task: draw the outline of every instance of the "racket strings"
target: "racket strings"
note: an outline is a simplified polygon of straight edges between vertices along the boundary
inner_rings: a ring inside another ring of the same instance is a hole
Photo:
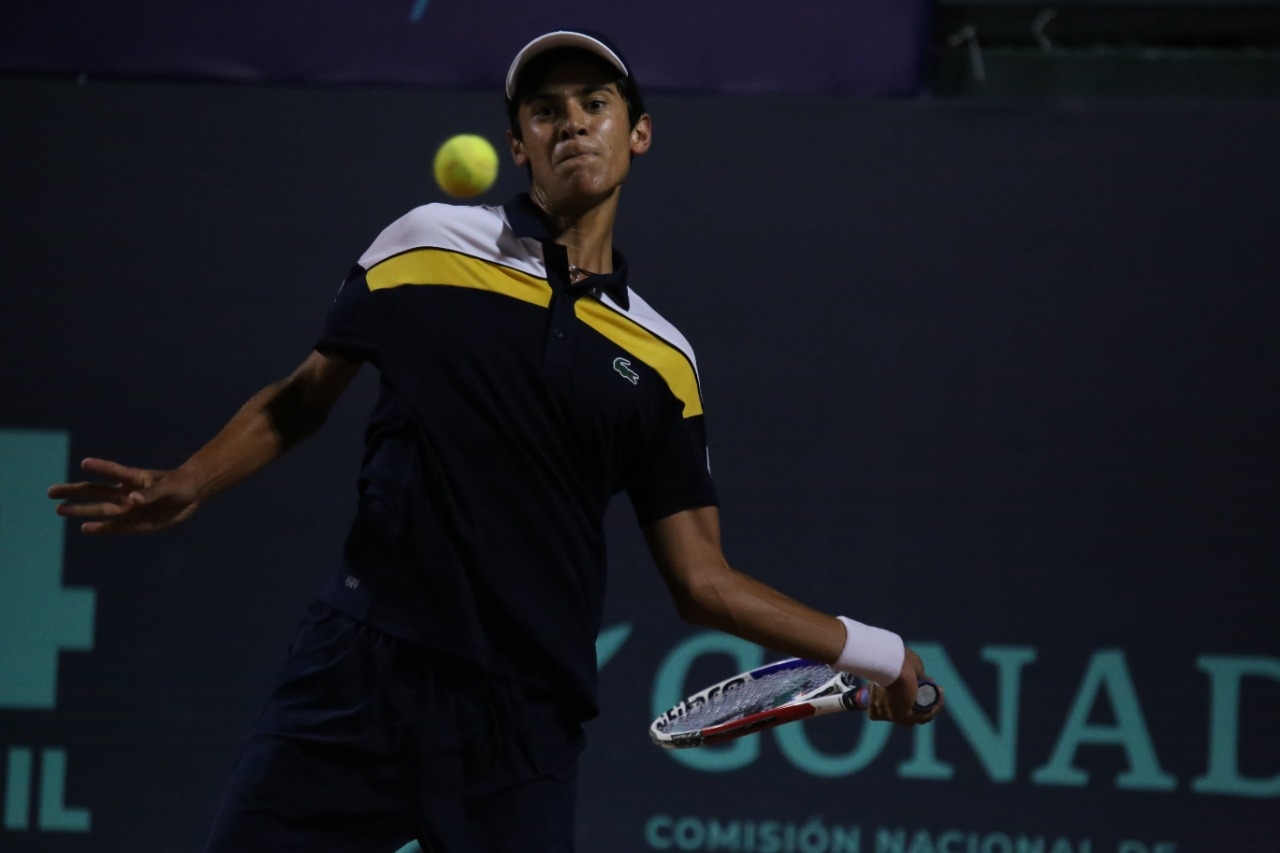
[[[746,682],[728,687],[725,691],[687,709],[683,715],[671,721],[663,728],[669,734],[702,730],[787,704],[820,688],[838,675],[826,664],[809,663],[805,665],[771,672]]]

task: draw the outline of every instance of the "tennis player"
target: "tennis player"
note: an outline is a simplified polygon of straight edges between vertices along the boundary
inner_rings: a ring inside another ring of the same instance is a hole
[[[600,626],[605,584],[604,514],[612,495],[625,490],[679,613],[692,624],[720,629],[786,654],[822,660],[877,682],[871,716],[911,726],[933,718],[912,708],[923,665],[895,634],[811,609],[728,566],[721,548],[716,492],[708,467],[701,392],[693,352],[684,337],[632,289],[626,259],[613,245],[614,221],[632,159],[649,151],[653,131],[631,68],[608,38],[580,31],[557,31],[536,38],[517,53],[506,80],[511,158],[529,174],[530,190],[503,206],[425,205],[388,226],[361,257],[342,286],[313,351],[291,375],[260,390],[207,444],[174,470],[146,470],[91,458],[82,464],[94,480],[50,487],[61,515],[81,520],[85,533],[141,532],[172,527],[315,431],[365,361],[380,371],[381,391],[368,428],[357,510],[332,582],[301,624],[277,685],[239,760],[206,849],[216,853],[297,849],[339,852],[393,850],[411,836],[429,853],[570,851],[573,846],[577,759],[583,746],[581,723],[596,713],[595,637]]]

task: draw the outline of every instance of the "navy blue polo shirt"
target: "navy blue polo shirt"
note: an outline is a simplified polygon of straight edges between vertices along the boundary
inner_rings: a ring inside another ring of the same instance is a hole
[[[626,490],[640,524],[717,501],[708,465],[701,392],[693,351],[683,336],[627,286],[627,261],[615,253],[615,272],[570,286],[566,250],[552,242],[534,205],[525,194],[504,207],[429,204],[405,214],[378,237],[343,284],[316,348],[377,366],[381,391],[368,425],[356,517],[348,534],[341,569],[323,597],[333,607],[397,636],[474,661],[491,672],[555,692],[584,719],[596,712],[594,640],[600,627],[607,569],[603,518],[612,496]]]

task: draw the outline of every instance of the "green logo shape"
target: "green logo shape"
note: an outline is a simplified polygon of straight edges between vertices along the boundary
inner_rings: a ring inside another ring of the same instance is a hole
[[[640,377],[638,373],[631,368],[631,361],[623,357],[614,358],[613,367],[616,372],[634,385],[638,383]]]
[[[66,478],[70,437],[63,431],[0,430],[0,708],[52,709],[56,706],[59,651],[91,651],[93,647],[95,592],[90,589],[62,587],[64,524],[45,495],[47,487]]]

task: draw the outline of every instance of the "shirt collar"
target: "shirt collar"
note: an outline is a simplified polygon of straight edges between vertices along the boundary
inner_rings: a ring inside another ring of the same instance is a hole
[[[627,282],[628,272],[628,263],[623,253],[613,250],[613,273],[591,275],[576,284],[567,282],[567,265],[565,272],[565,281],[570,294],[574,299],[585,293],[591,293],[598,298],[603,294],[608,294],[614,302],[624,310],[629,310],[629,299]],[[545,244],[552,244],[553,240],[540,210],[527,193],[520,193],[504,206],[507,219],[515,235],[519,238],[529,238],[536,239]]]

